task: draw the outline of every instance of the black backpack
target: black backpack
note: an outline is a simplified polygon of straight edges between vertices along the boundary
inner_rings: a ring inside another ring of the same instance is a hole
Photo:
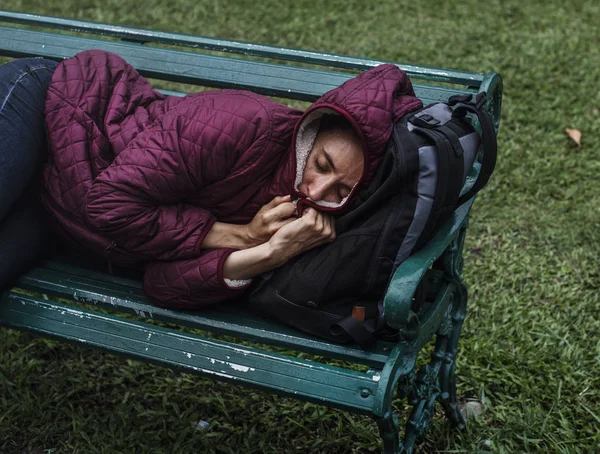
[[[457,207],[474,196],[487,182],[493,171],[496,159],[496,137],[493,121],[484,108],[485,94],[481,93],[473,103],[470,95],[451,97],[448,103],[436,103],[408,115],[396,123],[382,162],[368,188],[363,189],[351,203],[348,212],[336,219],[337,238],[333,243],[311,250],[293,259],[280,268],[256,278],[249,299],[250,308],[258,312],[321,338],[342,343],[354,341],[364,348],[372,344],[376,338],[390,338],[397,333],[383,322],[382,300],[392,274],[401,263],[430,240],[444,221],[448,219]]]

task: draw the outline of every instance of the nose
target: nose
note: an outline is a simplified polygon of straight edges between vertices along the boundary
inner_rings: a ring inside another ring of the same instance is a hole
[[[307,194],[309,198],[315,201],[326,200],[328,193],[329,189],[331,185],[328,179],[321,179],[312,182],[307,189]]]

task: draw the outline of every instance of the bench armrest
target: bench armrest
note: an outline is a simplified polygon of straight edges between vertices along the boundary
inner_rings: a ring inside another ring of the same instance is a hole
[[[415,320],[416,314],[411,309],[412,299],[419,283],[433,263],[441,256],[451,243],[456,238],[467,221],[469,213],[474,197],[456,209],[451,218],[442,226],[438,232],[424,247],[401,264],[393,275],[384,298],[384,317],[386,322],[394,328],[402,330],[406,328]]]
[[[479,88],[478,92],[485,92],[487,95],[486,109],[493,119],[496,134],[498,133],[501,115],[503,84],[502,77],[497,73],[491,72],[486,74]]]

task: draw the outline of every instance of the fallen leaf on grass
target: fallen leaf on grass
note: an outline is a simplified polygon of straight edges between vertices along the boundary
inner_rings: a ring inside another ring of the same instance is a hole
[[[466,419],[470,419],[479,416],[484,410],[484,405],[480,402],[476,400],[469,400],[459,404],[459,408],[463,414]]]
[[[567,128],[565,128],[565,131],[573,141],[577,144],[580,149],[581,147],[581,140],[582,134],[579,130]]]

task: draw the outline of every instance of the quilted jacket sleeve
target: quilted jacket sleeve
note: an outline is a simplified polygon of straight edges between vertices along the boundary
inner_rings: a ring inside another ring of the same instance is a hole
[[[242,294],[249,286],[237,287],[229,287],[222,278],[223,264],[233,249],[224,249],[206,250],[198,257],[193,259],[163,262],[152,262],[146,268],[144,279],[144,292],[159,306],[174,309],[193,310],[200,309],[207,306]]]
[[[215,105],[215,96],[191,96],[176,107],[157,119],[151,127],[140,133],[94,181],[87,194],[85,218],[89,228],[115,241],[119,247],[159,260],[174,260],[195,258],[200,255],[202,242],[216,220],[209,210],[186,203],[186,198],[214,182],[222,180],[235,170],[239,158],[248,147],[259,146],[266,133],[259,128],[252,131],[247,122],[227,115],[227,106]],[[219,121],[218,114],[227,116]]]

